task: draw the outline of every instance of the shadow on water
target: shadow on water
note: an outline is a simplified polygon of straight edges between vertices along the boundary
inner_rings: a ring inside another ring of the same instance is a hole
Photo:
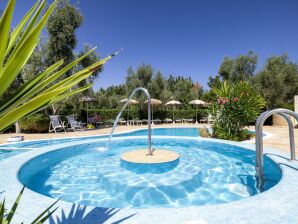
[[[56,215],[52,215],[49,219],[49,223],[52,224],[100,224],[104,223],[114,215],[120,211],[120,209],[108,208],[104,208],[98,207],[94,208],[88,212],[86,212],[86,210],[87,206],[76,205],[74,204],[73,204],[70,213],[66,215],[64,210],[62,210],[61,215],[57,215],[57,213],[53,213]],[[117,221],[111,223],[115,224],[118,224],[134,216],[136,214],[132,214],[130,215],[125,217]]]
[[[271,153],[267,153],[263,155],[269,155],[279,157],[288,161],[289,161],[289,158],[287,158],[283,156],[276,154]],[[294,166],[288,165],[290,164],[282,163],[278,163],[278,165],[283,165],[295,170],[298,171],[298,168]],[[298,165],[298,163],[295,164]]]
[[[237,176],[240,180],[241,184],[245,186],[247,190],[247,191],[251,196],[257,194],[258,192],[256,188],[256,182],[253,176],[251,175],[237,175]]]

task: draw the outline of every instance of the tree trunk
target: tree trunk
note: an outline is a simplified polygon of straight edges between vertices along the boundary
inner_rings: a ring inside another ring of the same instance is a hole
[[[15,121],[15,132],[17,133],[21,133],[21,129],[20,128],[18,120],[16,123]]]

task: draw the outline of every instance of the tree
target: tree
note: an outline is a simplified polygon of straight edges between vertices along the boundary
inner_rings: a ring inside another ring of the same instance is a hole
[[[56,8],[49,18],[48,22],[46,27],[49,35],[47,45],[47,61],[48,65],[52,64],[57,61],[64,59],[64,63],[67,64],[71,62],[75,58],[74,55],[73,50],[76,46],[77,42],[75,33],[81,24],[83,20],[82,14],[79,9],[72,5],[69,0],[59,0]],[[67,74],[68,77],[71,73],[71,70]]]
[[[179,76],[175,77],[171,75],[170,75],[167,81],[167,87],[169,92],[170,90],[171,96],[167,99],[172,98],[174,98],[182,102],[186,107],[190,107],[189,106],[188,102],[194,99],[201,97],[203,90],[201,86],[197,83],[194,83],[192,79],[190,77],[186,78],[182,76]]]
[[[46,65],[47,58],[46,57],[46,40],[44,36],[41,36],[39,44],[38,44],[28,61],[24,67],[22,71],[22,76],[25,82],[26,82],[33,78],[42,72],[46,70],[47,66]]]
[[[135,70],[131,67],[128,68],[127,73],[125,84],[117,86],[112,86],[105,89],[101,89],[96,93],[98,100],[98,106],[101,108],[115,108],[119,106],[119,101],[124,98],[125,98],[132,92],[134,88],[139,87],[143,87],[148,89],[150,94],[151,98],[155,98],[165,102],[169,100],[174,98],[182,102],[185,107],[192,107],[187,103],[190,101],[202,97],[203,93],[203,88],[199,84],[194,82],[190,77],[186,78],[182,76],[177,76],[177,77],[170,75],[168,79],[163,75],[161,71],[157,71],[150,65],[142,64]],[[141,103],[145,98],[143,94],[140,93],[135,96]],[[145,114],[146,105],[140,104],[138,107],[142,109],[142,113]]]
[[[266,63],[262,70],[258,73],[253,81],[255,87],[263,96],[266,100],[268,109],[272,109],[280,106],[286,103],[292,103],[294,96],[298,94],[298,69],[297,64],[290,61],[287,55],[283,55],[281,56],[273,56],[267,59]]]
[[[165,99],[165,98],[166,80],[164,78],[161,72],[159,70],[151,81],[148,86],[148,89],[150,93],[152,98],[163,100]]]
[[[141,87],[148,88],[149,85],[154,75],[154,70],[151,65],[142,64],[142,65],[138,67],[136,71],[133,70],[132,67],[129,67],[127,73],[126,82],[128,93],[132,92],[134,88]],[[139,92],[138,94],[137,92],[137,96],[140,96]]]
[[[225,57],[222,63],[218,72],[218,75],[214,77],[216,78],[209,77],[209,82],[208,84],[210,87],[219,84],[218,80],[223,81],[229,81],[233,82],[244,81],[250,81],[254,75],[257,64],[257,60],[259,58],[251,51],[250,51],[245,55],[240,55],[235,58],[233,58]]]
[[[194,84],[190,78],[184,78],[180,76],[178,76],[177,80],[174,86],[175,90],[174,91],[174,98],[180,101],[186,105],[188,105],[188,102],[195,98],[196,98],[191,90],[192,90]]]
[[[125,97],[126,95],[126,87],[123,83],[122,85],[115,86],[111,86],[106,89],[101,88],[96,94],[96,95],[98,102],[98,108],[117,108],[118,105],[119,107],[119,101]]]
[[[94,51],[82,60],[78,65],[79,69],[83,69],[88,67],[100,59],[100,56]],[[84,80],[80,83],[80,86],[83,86],[87,84],[93,84],[95,79],[99,77],[99,73],[103,70],[103,66],[102,66],[97,69],[99,70],[94,71],[91,76]],[[88,44],[85,44],[83,49],[78,55],[78,57],[80,57],[88,52],[92,49]],[[94,95],[94,92],[92,88],[88,89],[88,95]]]
[[[82,14],[78,8],[71,4],[69,0],[58,0],[57,7],[51,15],[49,19],[46,27],[49,35],[48,36],[47,46],[46,53],[46,63],[48,66],[53,63],[60,60],[64,59],[64,65],[69,63],[76,58],[72,50],[76,47],[77,42],[75,33],[81,24],[83,20]],[[61,102],[56,104],[52,104],[51,107],[53,114],[57,113],[61,105]],[[68,77],[72,74],[73,70],[72,69],[65,73],[64,77]]]
[[[57,61],[52,65],[22,86],[18,87],[13,95],[8,99],[4,99],[0,104],[0,131],[4,130],[23,117],[36,112],[68,97],[83,91],[92,86],[88,85],[78,89],[74,88],[78,83],[89,76],[100,66],[115,55],[115,54],[95,63],[89,67],[80,71],[68,78],[56,82],[63,74],[71,69],[80,61],[85,57],[93,51],[91,51],[80,58],[63,67],[64,60]],[[45,1],[36,3],[11,33],[10,30],[12,17],[16,0],[9,0],[6,8],[0,19],[0,84],[0,99],[6,93],[29,59],[38,43],[40,34],[49,17],[56,5],[56,1],[50,6],[43,16],[40,17],[42,9],[44,9]]]

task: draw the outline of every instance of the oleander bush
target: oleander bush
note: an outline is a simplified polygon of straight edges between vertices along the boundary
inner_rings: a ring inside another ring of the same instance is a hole
[[[251,137],[251,133],[250,133],[245,129],[250,123],[255,121],[265,107],[265,100],[255,90],[248,82],[241,81],[233,84],[226,81],[221,83],[218,88],[213,88],[212,91],[217,97],[217,101],[212,103],[209,108],[209,111],[213,118],[214,122],[212,126],[213,130],[213,135],[217,138],[229,140],[240,141],[248,139]]]
[[[26,117],[25,117],[19,121],[20,128],[21,128],[23,132],[37,133],[41,133],[48,132],[49,126],[49,118],[47,115],[38,113],[36,114],[30,115]]]

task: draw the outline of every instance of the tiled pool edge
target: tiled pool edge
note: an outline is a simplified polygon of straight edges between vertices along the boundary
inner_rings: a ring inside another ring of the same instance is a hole
[[[112,223],[134,214],[136,214],[122,223],[183,223],[194,220],[203,220],[207,223],[272,223],[276,222],[281,223],[298,223],[298,218],[296,214],[298,203],[298,190],[297,186],[298,180],[298,171],[290,168],[282,164],[283,175],[282,180],[273,188],[261,194],[241,200],[229,203],[217,205],[196,207],[174,208],[135,209],[122,209],[105,222]],[[5,196],[7,201],[10,205],[15,199],[22,186],[16,177],[19,168],[27,161],[34,157],[46,152],[73,145],[77,145],[79,142],[69,142],[56,146],[52,146],[37,150],[30,151],[4,160],[0,163],[2,169],[4,173],[0,178],[0,192],[6,190],[0,197]],[[29,219],[36,215],[55,201],[55,200],[39,194],[27,189],[20,204],[17,215],[14,220],[14,223]],[[182,139],[191,139],[222,142],[247,148],[252,150],[255,145],[220,140],[188,137],[178,137]],[[60,209],[54,214],[61,216],[61,208],[67,215],[72,207],[71,203],[60,201],[59,204]],[[298,169],[298,162],[290,163],[286,160],[277,156],[270,156],[275,162],[291,165]],[[290,154],[280,152],[273,149],[266,149],[265,152],[280,155],[288,158]],[[98,140],[83,140],[80,144],[102,141],[105,139]],[[86,213],[93,208],[88,207]],[[128,137],[131,138],[145,138],[143,137]]]

